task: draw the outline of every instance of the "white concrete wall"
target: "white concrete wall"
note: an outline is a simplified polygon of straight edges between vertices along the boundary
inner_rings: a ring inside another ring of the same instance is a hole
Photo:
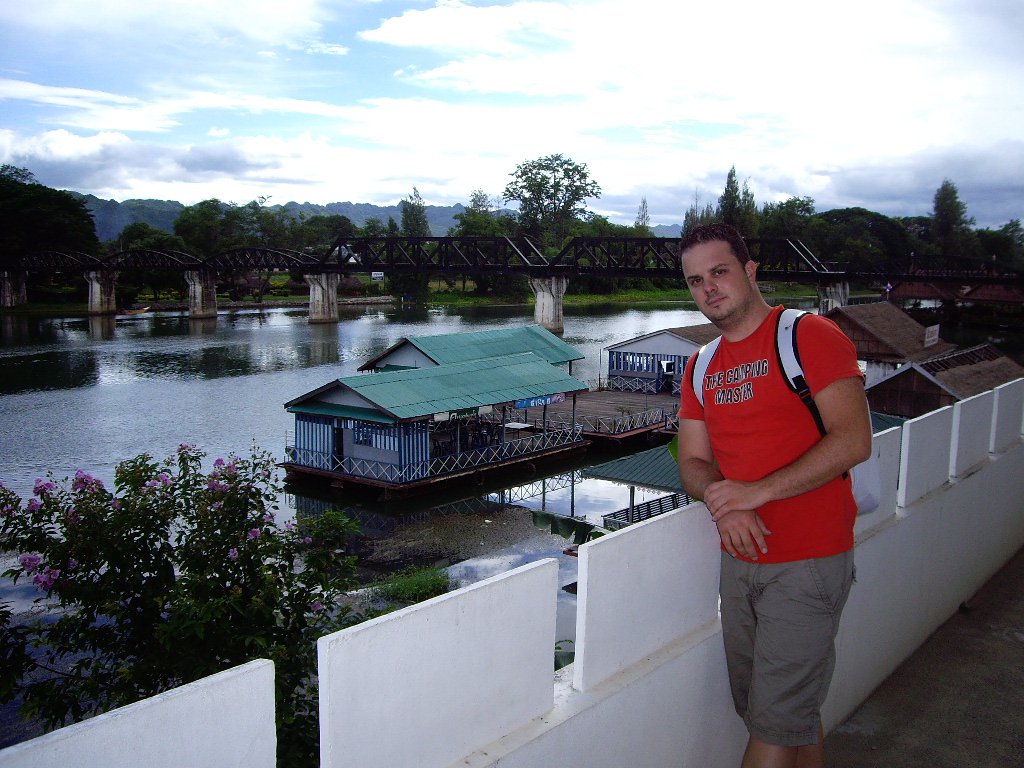
[[[543,715],[552,708],[558,562],[549,558],[318,640],[322,767],[385,768],[443,766]]]
[[[727,768],[738,764],[747,735],[731,704],[716,608],[718,558],[715,532],[703,505],[693,505],[580,546],[575,663],[553,675],[558,564],[544,560],[319,640],[321,757],[322,766],[446,768],[544,768],[555,765],[595,768]],[[823,712],[826,730],[837,725],[1024,544],[1024,501],[1020,494],[1024,465],[1024,379],[949,408],[944,408],[874,437],[882,471],[883,497],[880,509],[857,520],[856,581],[839,630],[837,672]],[[273,760],[273,683],[270,662],[253,663],[0,752],[0,768],[46,765],[269,766]]]
[[[257,660],[58,730],[32,740],[0,750],[0,768],[39,768],[43,766],[89,768],[273,768],[276,764],[276,737],[274,707],[274,669],[271,661]]]

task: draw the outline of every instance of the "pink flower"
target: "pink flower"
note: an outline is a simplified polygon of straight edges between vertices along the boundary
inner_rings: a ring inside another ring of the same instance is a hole
[[[111,502],[111,506],[115,509],[119,509],[123,506],[120,500],[115,499]]]
[[[67,568],[69,571],[73,570],[77,568],[79,564],[77,560],[73,558],[69,558]]]
[[[45,481],[42,479],[36,478],[33,491],[35,495],[40,496],[51,494],[56,490],[54,484],[50,481]]]
[[[252,540],[256,539],[260,537],[261,533],[260,529],[254,528],[247,532],[247,539]]]
[[[94,488],[97,490],[103,489],[103,483],[82,470],[77,470],[72,485],[72,489],[77,492],[80,491],[86,491]]]
[[[26,508],[28,512],[33,512],[37,511],[42,507],[42,503],[36,498],[32,498],[27,502]]]
[[[274,522],[275,518],[273,512],[268,512],[263,515],[263,521],[269,523]]]
[[[230,548],[228,554],[228,559],[233,562],[238,561],[239,554],[237,548]]]
[[[213,466],[218,469],[224,467],[225,463],[224,459],[219,457],[214,461]]]
[[[47,567],[33,578],[33,583],[45,591],[50,591],[60,574],[60,570]]]
[[[312,537],[307,536],[302,539],[303,544],[309,545],[313,543],[313,541]]]
[[[229,490],[230,486],[227,484],[220,481],[215,478],[211,478],[208,482],[208,487],[211,491],[218,492],[225,492]]]
[[[320,600],[314,600],[310,605],[310,610],[314,612],[319,612],[323,610],[325,606],[323,604]]]
[[[25,553],[20,556],[19,561],[20,565],[26,573],[31,573],[41,564],[41,557],[35,554]]]

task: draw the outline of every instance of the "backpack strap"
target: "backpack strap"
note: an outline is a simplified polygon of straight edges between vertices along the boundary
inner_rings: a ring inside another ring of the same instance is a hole
[[[701,347],[694,356],[694,363],[691,374],[691,386],[700,405],[704,406],[703,391],[704,393],[703,381],[712,359],[718,348],[721,338],[720,336]]]
[[[821,435],[826,431],[819,412],[805,379],[800,359],[796,336],[798,324],[807,313],[796,309],[786,309],[779,315],[776,333],[776,349],[779,365],[788,386],[801,400],[808,409]]]

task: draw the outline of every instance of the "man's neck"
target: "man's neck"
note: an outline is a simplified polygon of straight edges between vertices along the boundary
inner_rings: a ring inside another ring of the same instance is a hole
[[[759,296],[757,301],[753,302],[749,310],[740,318],[736,318],[734,322],[729,322],[725,325],[719,325],[718,327],[725,339],[731,342],[741,341],[751,335],[760,327],[771,311],[771,307]]]

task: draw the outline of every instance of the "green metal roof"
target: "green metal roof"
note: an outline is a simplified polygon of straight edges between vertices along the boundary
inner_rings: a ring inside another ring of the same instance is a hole
[[[589,386],[532,353],[523,353],[425,368],[376,373],[342,378],[337,381],[396,418],[411,419],[429,415],[509,402],[560,393],[586,391]]]
[[[457,363],[531,351],[551,364],[556,365],[585,358],[582,353],[539,325],[526,325],[491,330],[422,336],[413,336],[403,339],[383,353],[364,364],[359,370],[370,370],[376,368],[376,363],[404,344],[409,343],[440,365]]]
[[[324,402],[311,402],[297,404],[286,408],[289,413],[301,413],[362,420],[378,423],[393,424],[395,419],[372,409]]]
[[[903,417],[879,413],[871,411],[870,414],[872,425],[872,432],[876,434],[897,426],[901,426],[907,419]]]
[[[675,492],[685,492],[679,476],[678,464],[669,451],[667,446],[661,446],[584,469],[584,476],[607,480],[622,484]]]

